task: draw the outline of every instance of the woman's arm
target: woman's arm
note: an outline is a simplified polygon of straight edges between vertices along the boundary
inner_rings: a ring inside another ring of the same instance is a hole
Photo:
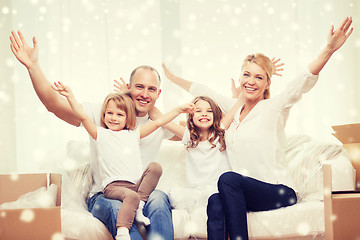
[[[175,75],[171,72],[169,70],[163,62],[162,66],[164,70],[164,72],[167,78],[171,81],[179,86],[188,92],[190,91],[190,88],[193,83],[193,82],[186,80]]]
[[[46,78],[38,62],[38,44],[35,37],[33,37],[33,48],[30,47],[26,42],[21,32],[19,30],[16,34],[13,30],[10,37],[10,46],[11,50],[15,56],[27,69],[31,79],[33,87],[37,95],[41,101],[48,111],[53,113],[59,118],[75,126],[80,126],[80,121],[74,114],[68,102],[53,90],[50,83]]]
[[[185,129],[185,127],[175,123],[171,122],[169,123],[162,126],[162,127],[173,133],[176,136],[170,139],[170,140],[175,141],[180,141],[183,137]],[[149,111],[149,115],[150,117],[153,121],[163,116],[163,112],[162,114],[155,106]]]
[[[140,138],[146,137],[146,136],[150,134],[158,128],[170,122],[175,118],[181,113],[186,113],[193,112],[195,108],[194,104],[193,103],[189,103],[175,108],[169,112],[160,116],[156,119],[140,127]],[[181,132],[179,132],[179,137],[181,134]]]
[[[95,124],[85,112],[80,104],[76,100],[74,95],[69,87],[60,82],[54,82],[54,86],[50,86],[61,95],[67,98],[67,100],[72,109],[72,110],[75,115],[81,122],[91,137],[95,140],[97,140],[97,128]]]
[[[315,60],[309,64],[309,71],[314,75],[318,75],[323,68],[331,57],[333,53],[339,49],[346,41],[353,31],[353,28],[350,28],[352,22],[352,18],[347,17],[339,27],[334,31],[334,26],[332,25],[328,36],[327,43],[326,47],[323,49]]]

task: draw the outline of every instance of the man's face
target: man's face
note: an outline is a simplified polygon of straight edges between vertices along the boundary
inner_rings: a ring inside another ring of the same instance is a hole
[[[136,110],[136,115],[140,117],[145,116],[154,105],[159,96],[161,91],[159,88],[159,81],[156,73],[149,69],[143,69],[139,68],[135,73],[132,78],[130,89],[130,94],[135,104]]]

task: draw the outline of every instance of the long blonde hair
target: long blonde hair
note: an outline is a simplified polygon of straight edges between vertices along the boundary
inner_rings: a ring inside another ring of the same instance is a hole
[[[195,104],[200,100],[202,100],[208,102],[212,110],[213,114],[213,124],[208,130],[211,137],[211,138],[207,140],[209,141],[213,148],[217,146],[213,143],[218,136],[219,138],[219,142],[221,145],[220,151],[222,151],[226,149],[225,138],[225,130],[221,128],[222,111],[218,105],[210,98],[206,96],[198,96],[191,102]],[[187,149],[190,148],[196,148],[200,141],[200,135],[198,129],[195,125],[193,121],[194,114],[193,113],[189,113],[187,119],[187,126],[189,130],[190,134],[190,139],[188,143],[187,144]]]
[[[105,99],[102,107],[101,114],[101,126],[105,128],[107,128],[104,121],[105,116],[105,112],[108,104],[110,100],[114,101],[117,107],[126,113],[126,123],[124,129],[128,130],[132,130],[136,128],[136,123],[137,125],[136,118],[135,105],[132,99],[130,98],[129,93],[110,93]]]
[[[265,72],[267,76],[267,81],[271,81],[270,80],[272,76],[273,68],[273,64],[269,58],[263,54],[261,53],[257,53],[255,54],[251,54],[246,57],[243,62],[241,69],[241,71],[243,71],[245,66],[249,63],[254,63],[261,67]],[[269,99],[270,97],[270,90],[268,87],[264,92],[264,99]]]

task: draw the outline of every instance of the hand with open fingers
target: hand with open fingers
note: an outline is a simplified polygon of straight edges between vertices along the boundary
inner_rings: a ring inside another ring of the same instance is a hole
[[[274,57],[271,59],[273,66],[272,76],[273,75],[281,76],[283,75],[278,72],[282,72],[284,69],[281,67],[284,66],[284,63],[279,63],[280,59],[281,60],[280,58],[276,59]]]
[[[64,85],[62,82],[58,81],[59,82],[55,82],[53,83],[55,84],[50,86],[61,95],[67,97],[71,96],[72,94],[72,92],[69,86]]]
[[[350,28],[350,27],[352,23],[352,17],[347,17],[338,28],[334,30],[334,26],[332,24],[328,37],[327,42],[327,46],[330,51],[334,52],[340,48],[346,41],[353,31],[353,27]]]
[[[120,81],[122,82],[117,81],[119,80],[114,80],[114,87],[115,87],[114,91],[117,92],[126,92],[128,89],[127,85],[123,79],[123,78],[120,77]]]
[[[25,39],[21,31],[16,32],[12,31],[10,37],[10,46],[11,50],[17,59],[24,65],[28,68],[29,68],[38,62],[38,47],[37,42],[35,37],[33,37],[33,48],[30,47],[25,40]]]

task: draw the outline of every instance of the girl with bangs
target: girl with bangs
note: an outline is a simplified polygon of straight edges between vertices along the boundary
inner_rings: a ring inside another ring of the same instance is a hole
[[[139,140],[150,134],[163,125],[168,123],[180,114],[193,111],[194,107],[192,103],[186,104],[175,108],[155,121],[152,121],[138,128],[136,122],[135,104],[127,93],[112,93],[107,96],[104,101],[101,113],[101,127],[97,127],[91,119],[85,112],[80,104],[76,100],[70,88],[59,82],[55,82],[52,88],[60,94],[66,97],[72,109],[96,144],[97,152],[99,160],[97,166],[102,177],[102,186],[105,197],[122,201],[123,203],[119,209],[116,223],[117,231],[116,240],[130,240],[129,230],[132,226],[134,220],[146,226],[150,225],[150,220],[143,215],[143,208],[151,192],[155,189],[162,174],[162,167],[157,163],[153,162],[149,164],[143,173],[141,173],[142,169]]]

